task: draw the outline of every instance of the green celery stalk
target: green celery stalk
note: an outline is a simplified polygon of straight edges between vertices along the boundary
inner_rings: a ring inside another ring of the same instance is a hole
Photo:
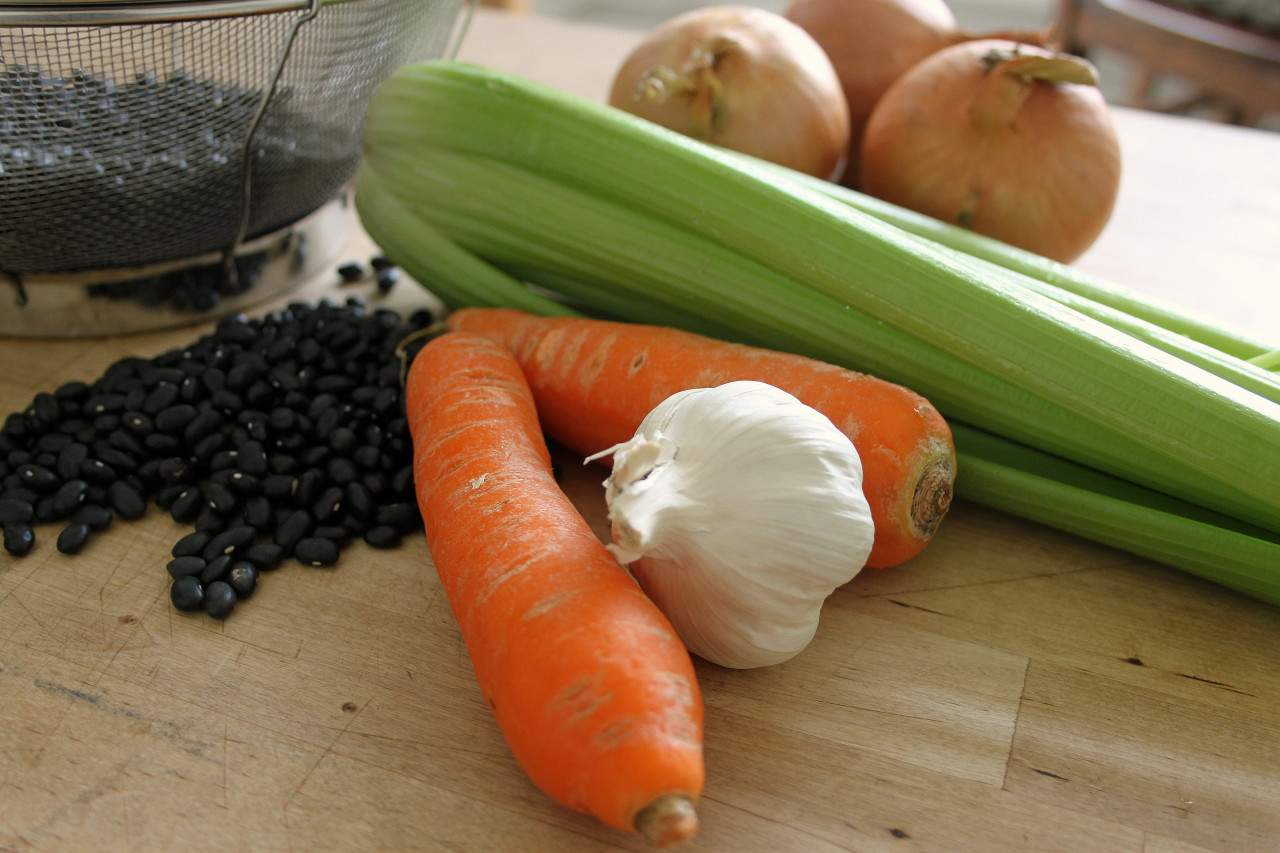
[[[956,496],[1169,565],[1268,602],[1280,605],[1280,544],[1269,534],[1172,498],[953,421],[952,426],[957,452]]]
[[[405,271],[447,304],[463,304],[512,307],[546,315],[574,315],[578,313],[561,303],[531,291],[520,282],[466,251],[432,225],[428,219],[415,213],[413,207],[400,202],[393,192],[388,191],[375,169],[367,166],[359,170],[356,191],[362,222],[373,241],[390,256],[394,256]]]
[[[730,249],[841,304],[846,305],[1034,395],[1041,396],[1199,473],[1205,480],[1234,488],[1254,499],[1270,525],[1280,526],[1280,407],[1035,293],[1017,292],[969,274],[940,253],[901,239],[898,230],[819,193],[776,183],[770,173],[617,110],[530,81],[458,63],[443,61],[410,66],[391,77],[374,100],[367,120],[367,147],[433,146],[486,157],[527,169],[666,221],[697,236]]]
[[[1222,323],[1086,273],[1080,270],[950,223],[944,222],[840,185],[756,159],[757,166],[775,173],[779,181],[793,181],[916,236],[1040,281],[1055,288],[1206,345],[1240,359],[1254,358],[1276,347]]]
[[[1227,485],[1209,481],[1185,465],[1061,407],[1053,405],[767,269],[736,252],[673,225],[532,172],[490,160],[418,146],[411,150],[372,148],[367,159],[371,168],[393,171],[400,179],[388,184],[406,206],[497,266],[537,267],[596,286],[595,292],[576,291],[571,297],[596,311],[634,319],[631,305],[619,304],[618,293],[672,309],[671,326],[692,314],[738,332],[718,336],[801,353],[891,379],[924,394],[947,416],[971,422],[1255,521],[1275,514]]]

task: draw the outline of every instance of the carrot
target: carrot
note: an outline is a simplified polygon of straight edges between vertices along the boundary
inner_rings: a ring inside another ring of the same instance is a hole
[[[406,406],[413,441],[415,485],[431,555],[468,650],[479,686],[516,760],[538,787],[559,803],[664,846],[691,837],[697,830],[696,804],[703,783],[702,702],[690,656],[665,617],[620,566],[557,485],[528,386],[510,352],[482,336],[447,333],[429,342],[414,358],[407,377]]]
[[[863,463],[865,492],[875,525],[874,545],[867,563],[871,568],[898,565],[923,550],[950,506],[956,467],[954,446],[948,424],[926,399],[900,385],[801,356],[720,341],[671,328],[577,318],[541,317],[513,309],[463,308],[450,314],[450,328],[484,335],[506,346],[517,358],[530,385],[547,435],[571,450],[588,457],[631,438],[645,416],[656,404],[677,391],[750,378],[777,386],[828,416],[854,442]]]

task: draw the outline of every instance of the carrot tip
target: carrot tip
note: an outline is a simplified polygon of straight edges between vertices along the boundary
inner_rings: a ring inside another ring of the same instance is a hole
[[[636,830],[649,842],[658,847],[668,847],[692,838],[698,831],[699,821],[693,800],[686,794],[664,794],[652,802],[638,813],[634,822]]]

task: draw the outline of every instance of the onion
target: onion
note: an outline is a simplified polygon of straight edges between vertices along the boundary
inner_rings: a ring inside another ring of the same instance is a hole
[[[850,114],[850,146],[849,163],[840,181],[851,187],[858,187],[859,150],[866,122],[879,99],[894,81],[919,61],[945,47],[984,37],[962,31],[945,0],[793,0],[783,14],[811,34],[829,56],[840,80]],[[1042,45],[1047,37],[1044,32],[998,34],[1019,41]]]
[[[835,70],[820,46],[803,29],[776,13],[755,7],[719,6],[698,9],[669,19],[647,35],[625,60],[613,81],[608,103],[687,136],[799,170],[810,175],[833,180],[844,170],[849,134],[848,111]]]
[[[1008,41],[984,40],[951,46],[920,62],[891,86],[873,111],[864,134],[860,164],[862,187],[871,195],[1065,263],[1075,260],[1095,241],[1109,220],[1118,191],[1121,167],[1119,146],[1105,100],[1097,89],[1094,68],[1082,59]]]

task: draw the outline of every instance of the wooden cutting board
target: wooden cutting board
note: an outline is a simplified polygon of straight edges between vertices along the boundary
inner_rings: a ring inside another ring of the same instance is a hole
[[[899,569],[864,572],[828,601],[815,643],[791,663],[751,672],[698,665],[706,707],[707,788],[700,810],[704,827],[690,851],[869,851],[1174,853],[1280,851],[1280,611],[1159,565],[972,505],[958,503],[927,552]],[[388,553],[350,545],[336,569],[283,566],[226,622],[176,613],[168,602],[167,553],[184,529],[153,509],[143,521],[119,524],[74,559],[58,553],[47,530],[34,554],[18,560],[0,553],[0,850],[280,850],[585,851],[645,849],[643,844],[549,802],[515,766],[475,686],[468,660],[421,536]],[[65,380],[92,378],[121,355],[150,355],[194,339],[200,328],[115,339],[39,342],[0,340],[0,408],[8,413]],[[470,42],[476,55],[570,77],[584,58],[628,43],[622,34],[480,16]],[[567,490],[603,537],[602,470],[561,455]],[[555,40],[565,64],[508,49]],[[402,284],[391,304],[409,309],[428,297]],[[1130,226],[1121,225],[1100,250],[1122,256]],[[331,276],[290,296],[310,299],[331,293]],[[366,260],[372,247],[357,234],[344,258]]]

